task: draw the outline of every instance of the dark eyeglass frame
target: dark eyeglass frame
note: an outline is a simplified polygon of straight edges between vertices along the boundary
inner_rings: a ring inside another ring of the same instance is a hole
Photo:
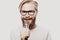
[[[26,10],[22,10],[20,11],[22,16],[25,16],[28,12],[28,15],[33,16],[34,15],[36,11],[34,10],[24,11]],[[25,13],[24,15],[22,14]],[[31,13],[32,13],[32,14],[31,15]]]

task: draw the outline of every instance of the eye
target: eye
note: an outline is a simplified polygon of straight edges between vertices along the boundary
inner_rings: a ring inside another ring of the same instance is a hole
[[[33,15],[35,13],[30,12],[32,13],[29,13],[29,15]]]
[[[29,15],[33,15],[35,14],[31,11],[30,10]]]
[[[22,16],[26,15],[26,11],[21,11],[21,15],[24,15]]]

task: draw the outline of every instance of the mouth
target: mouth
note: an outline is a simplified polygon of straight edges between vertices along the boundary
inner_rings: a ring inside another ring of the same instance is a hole
[[[22,18],[22,19],[24,22],[27,21],[30,23],[32,22],[33,18]]]
[[[26,19],[28,20],[24,20],[27,21],[31,21],[33,19]]]
[[[32,20],[32,18],[24,18],[24,21],[28,21],[30,23]]]
[[[32,20],[32,18],[22,18],[25,20]]]

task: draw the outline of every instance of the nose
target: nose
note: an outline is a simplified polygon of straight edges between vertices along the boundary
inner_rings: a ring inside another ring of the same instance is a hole
[[[26,13],[26,17],[29,17],[29,15],[30,14]]]

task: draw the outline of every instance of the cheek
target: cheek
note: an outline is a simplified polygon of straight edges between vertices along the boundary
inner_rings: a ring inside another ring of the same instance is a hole
[[[21,16],[21,18],[25,18],[25,16]]]
[[[31,16],[29,17],[31,18],[35,18],[37,16],[35,15]]]

